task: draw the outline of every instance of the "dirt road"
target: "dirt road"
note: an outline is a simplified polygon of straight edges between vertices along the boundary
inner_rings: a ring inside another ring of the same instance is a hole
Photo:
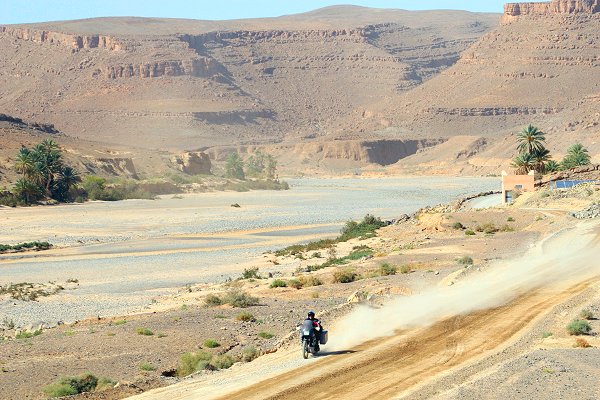
[[[556,287],[541,289],[519,298],[504,306],[467,315],[448,318],[435,324],[429,328],[403,332],[393,337],[370,342],[357,347],[351,352],[341,352],[324,357],[307,366],[287,371],[260,381],[261,372],[257,370],[254,378],[250,372],[239,382],[227,385],[224,379],[220,384],[192,381],[140,395],[135,399],[150,399],[167,398],[180,400],[200,398],[239,399],[303,399],[307,398],[324,399],[366,399],[371,398],[386,399],[393,398],[409,388],[451,368],[484,356],[488,351],[508,345],[514,337],[537,318],[542,316],[555,305],[585,290],[592,282],[588,282],[565,289]],[[286,358],[300,358],[299,351],[291,351],[276,361],[282,364]]]

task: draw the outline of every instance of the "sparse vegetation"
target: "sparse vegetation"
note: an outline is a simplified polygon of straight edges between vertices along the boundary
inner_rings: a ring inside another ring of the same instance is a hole
[[[30,301],[35,301],[40,297],[45,297],[56,294],[65,289],[63,286],[52,283],[44,284],[37,284],[25,282],[20,283],[12,284],[12,283],[5,286],[0,285],[0,296],[5,295],[9,295],[13,300]]]
[[[579,317],[585,320],[590,320],[594,319],[594,315],[592,311],[588,309],[584,309],[580,312]]]
[[[141,327],[139,327],[136,329],[136,333],[139,335],[147,336],[151,336],[155,334],[149,329]]]
[[[573,347],[578,348],[588,348],[592,347],[588,341],[582,338],[577,338]]]
[[[270,339],[274,337],[274,334],[271,333],[266,331],[263,331],[257,334],[261,338],[266,339]]]
[[[333,283],[350,283],[355,281],[359,279],[359,275],[353,270],[349,269],[339,269],[333,273]]]
[[[410,265],[403,265],[402,267],[401,265],[400,272],[403,274],[407,274],[412,272],[413,270],[412,266]]]
[[[458,263],[465,266],[470,266],[474,264],[472,257],[468,256],[465,256],[461,257],[456,260],[457,262]]]
[[[140,364],[140,370],[144,371],[149,372],[155,371],[157,368],[152,364],[148,362],[144,362]]]
[[[289,279],[287,283],[288,286],[299,290],[300,289],[303,287],[303,282],[298,279]]]
[[[376,230],[387,225],[384,221],[377,217],[367,214],[361,222],[348,221],[342,230],[340,235],[337,240],[340,242],[344,242],[349,240],[353,238],[368,237],[373,236]]]
[[[33,331],[23,331],[16,334],[15,337],[17,339],[28,339],[33,337],[38,336],[42,334],[42,330],[40,329]]]
[[[553,333],[551,332],[544,332],[543,331],[542,336],[543,339],[553,336]]]
[[[507,224],[504,224],[499,230],[502,232],[513,232],[515,229]]]
[[[194,352],[186,353],[181,356],[176,370],[177,376],[182,377],[187,376],[193,373],[207,368],[212,358],[211,354],[205,351]]]
[[[497,233],[499,229],[492,223],[488,222],[482,225],[479,225],[474,229],[478,232],[482,232],[486,234],[492,234]]]
[[[214,294],[208,294],[204,299],[204,304],[210,307],[219,306],[223,304],[223,299],[220,297]]]
[[[246,362],[250,362],[260,356],[260,352],[256,347],[252,346],[246,346],[242,351],[242,355],[241,357],[242,361]]]
[[[127,323],[128,322],[124,319],[120,319],[122,320],[118,320],[114,322],[114,325],[117,326],[123,325]]]
[[[394,275],[397,273],[397,267],[390,264],[386,262],[380,265],[378,271],[381,276],[385,276]]]
[[[515,219],[513,217],[509,216],[507,219],[507,222],[515,222]]]
[[[213,339],[208,339],[203,342],[203,346],[209,348],[215,348],[220,347],[220,343],[217,341]]]
[[[246,311],[245,311],[236,315],[235,319],[239,321],[246,322],[254,322],[256,319],[253,314]]]
[[[242,274],[242,279],[260,279],[259,270],[260,269],[257,267],[253,268],[245,268]]]
[[[250,295],[245,291],[233,289],[227,292],[223,298],[223,303],[228,304],[236,308],[245,308],[259,304],[259,299]]]
[[[4,253],[13,252],[21,252],[30,250],[35,251],[49,250],[52,246],[49,242],[43,242],[35,241],[33,242],[28,242],[16,244],[17,245],[0,244],[0,254]],[[66,282],[69,283],[69,281]]]
[[[49,397],[54,398],[83,393],[104,390],[110,381],[114,387],[115,382],[108,378],[103,378],[100,380],[92,374],[87,373],[79,376],[63,377],[57,382],[49,385],[43,388],[43,392]]]
[[[288,283],[284,280],[278,279],[276,279],[272,281],[269,287],[272,288],[276,288],[287,287],[288,285]]]
[[[567,325],[567,330],[570,335],[582,335],[589,334],[592,330],[591,326],[590,325],[587,321],[578,319],[571,321],[572,322]]]
[[[323,284],[321,280],[317,277],[313,275],[303,276],[303,275],[298,277],[298,279],[302,285],[302,287],[308,287],[319,286]]]
[[[461,230],[465,228],[461,222],[455,222],[454,224],[453,222],[452,228],[457,230]]]
[[[210,362],[210,365],[216,369],[227,369],[231,367],[235,362],[235,360],[232,356],[227,354],[222,354],[224,355],[213,356]]]
[[[465,231],[465,235],[469,236],[473,236],[477,234],[472,230],[469,229]]]

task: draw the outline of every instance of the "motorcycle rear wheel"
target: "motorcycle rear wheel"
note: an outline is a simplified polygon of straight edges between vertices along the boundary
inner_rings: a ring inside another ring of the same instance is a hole
[[[302,345],[303,351],[303,358],[306,359],[308,358],[309,352],[309,346],[307,341],[303,341],[303,347]]]

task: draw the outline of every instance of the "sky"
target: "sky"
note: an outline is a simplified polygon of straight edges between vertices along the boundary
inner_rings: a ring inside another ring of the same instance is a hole
[[[130,16],[218,20],[248,18],[272,17],[308,11],[327,6],[339,4],[349,4],[380,8],[395,8],[411,10],[456,9],[480,12],[502,12],[505,0],[337,0],[173,0],[51,0],[0,0],[0,24],[39,22],[110,16]]]

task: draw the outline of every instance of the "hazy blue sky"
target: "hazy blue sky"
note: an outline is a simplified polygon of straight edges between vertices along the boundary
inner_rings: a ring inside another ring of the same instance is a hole
[[[136,16],[204,19],[225,19],[270,17],[307,11],[334,4],[351,4],[382,8],[396,8],[413,10],[428,9],[459,9],[473,11],[502,12],[504,0],[352,0],[207,0],[100,0],[0,0],[0,23],[4,24],[87,18],[105,16]]]

